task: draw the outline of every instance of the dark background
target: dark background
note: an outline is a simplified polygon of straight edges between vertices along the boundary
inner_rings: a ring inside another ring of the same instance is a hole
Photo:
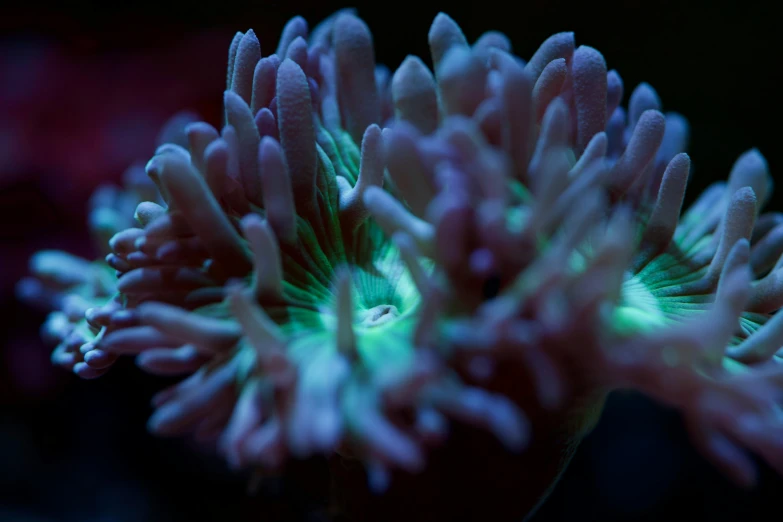
[[[328,478],[325,462],[299,463],[291,477],[262,479],[256,495],[246,495],[247,476],[232,473],[208,450],[188,441],[154,439],[144,431],[150,395],[167,383],[143,375],[127,360],[106,378],[87,383],[49,366],[47,348],[37,338],[44,314],[17,303],[13,295],[14,282],[25,274],[28,257],[39,248],[61,248],[89,257],[92,249],[86,233],[85,200],[100,180],[118,180],[126,165],[150,157],[157,129],[167,116],[180,109],[196,109],[208,122],[217,123],[224,84],[227,47],[234,32],[252,27],[259,34],[264,54],[271,53],[283,24],[293,15],[304,14],[311,26],[341,5],[324,2],[256,2],[183,3],[179,5],[69,2],[67,8],[49,8],[39,2],[0,8],[0,340],[0,521],[173,521],[326,520]],[[394,69],[408,53],[428,58],[426,34],[435,14],[443,9],[459,22],[471,42],[487,29],[503,30],[512,40],[515,52],[527,59],[547,36],[557,31],[576,30],[577,43],[595,46],[621,74],[628,94],[641,80],[653,84],[668,109],[686,114],[692,126],[691,154],[694,164],[689,200],[709,182],[726,177],[736,156],[754,145],[768,158],[773,175],[782,166],[775,154],[780,139],[779,56],[776,21],[769,7],[745,1],[722,5],[663,1],[570,3],[535,0],[515,3],[485,0],[466,4],[418,2],[409,8],[398,2],[355,4],[375,35],[377,61]],[[780,520],[779,497],[783,481],[763,467],[758,489],[739,492],[691,450],[678,416],[632,393],[614,395],[599,426],[586,442],[536,521]]]

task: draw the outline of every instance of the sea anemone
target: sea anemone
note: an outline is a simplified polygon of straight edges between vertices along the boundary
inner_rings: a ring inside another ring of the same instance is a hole
[[[223,128],[199,122],[185,126],[186,143],[164,143],[145,167],[161,196],[137,204],[134,225],[112,235],[107,263],[117,274],[116,283],[92,276],[74,279],[79,305],[52,315],[70,325],[53,359],[86,379],[105,374],[121,354],[137,355],[138,366],[154,374],[190,376],[154,397],[150,431],[164,436],[192,432],[216,439],[230,465],[278,468],[289,458],[332,453],[361,462],[373,490],[384,491],[392,475],[422,473],[432,448],[449,442],[449,427],[470,425],[493,434],[508,452],[531,452],[535,465],[516,470],[525,498],[515,497],[520,515],[530,512],[546,494],[600,414],[606,393],[617,388],[634,388],[682,411],[696,446],[740,484],[753,484],[756,470],[746,448],[783,473],[783,419],[778,404],[783,386],[783,318],[775,313],[783,304],[783,221],[779,214],[758,214],[772,191],[766,160],[754,149],[739,157],[726,183],[715,183],[679,218],[690,168],[687,121],[677,113],[662,114],[657,93],[646,83],[633,90],[627,111],[620,107],[624,84],[595,48],[575,46],[572,32],[550,36],[527,63],[512,54],[508,38],[490,31],[470,45],[452,18],[438,14],[428,34],[434,73],[418,57],[408,56],[393,75],[375,64],[372,37],[366,25],[350,11],[340,11],[309,32],[300,16],[287,23],[275,53],[263,56],[254,32],[237,33],[230,46]],[[105,274],[103,265],[85,270],[36,258],[34,273],[61,279],[72,272]]]

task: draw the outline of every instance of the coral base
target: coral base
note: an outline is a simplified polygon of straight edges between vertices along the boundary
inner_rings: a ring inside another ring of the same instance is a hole
[[[520,405],[530,414],[533,430],[530,445],[521,453],[511,454],[490,434],[469,426],[454,423],[447,442],[430,454],[426,471],[416,475],[399,472],[393,475],[389,490],[380,495],[369,490],[364,468],[357,460],[335,457],[331,459],[333,503],[340,516],[349,521],[408,522],[442,520],[456,521],[465,520],[520,521],[531,515],[546,498],[567,466],[584,436],[594,427],[603,408],[607,393],[593,389],[585,389],[573,395],[567,406],[556,412],[548,412],[523,400]],[[510,386],[515,381],[508,376],[499,380],[501,389],[506,382]],[[518,388],[514,394],[529,398],[533,396],[532,390],[521,394]]]

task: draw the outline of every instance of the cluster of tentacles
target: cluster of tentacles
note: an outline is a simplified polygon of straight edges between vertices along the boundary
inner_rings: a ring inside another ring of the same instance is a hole
[[[632,92],[627,112],[620,106],[624,84],[596,49],[575,46],[572,32],[553,35],[526,62],[512,54],[507,37],[491,31],[470,45],[455,22],[441,13],[428,34],[434,73],[417,57],[408,57],[393,75],[375,64],[372,37],[363,21],[343,10],[309,32],[303,18],[287,23],[275,53],[263,56],[254,32],[237,33],[230,47],[224,123],[221,130],[202,122],[186,125],[184,142],[163,144],[145,169],[163,199],[149,196],[135,208],[135,226],[123,223],[109,241],[108,265],[116,271],[116,284],[80,261],[48,262],[53,254],[36,257],[34,274],[76,287],[50,321],[60,341],[53,360],[85,378],[101,376],[122,355],[138,355],[138,364],[150,373],[190,375],[155,397],[150,430],[166,435],[190,432],[217,437],[230,464],[278,467],[287,457],[336,452],[360,457],[381,485],[387,469],[421,470],[429,446],[444,440],[450,419],[491,430],[510,450],[522,450],[535,431],[516,399],[496,390],[492,381],[499,364],[525,367],[541,405],[556,412],[576,389],[636,388],[682,410],[698,446],[738,481],[751,484],[755,468],[742,449],[749,449],[783,472],[783,421],[777,404],[783,387],[783,364],[776,354],[783,343],[783,317],[775,313],[783,304],[783,220],[779,214],[758,214],[772,188],[766,161],[754,150],[736,162],[727,183],[715,184],[679,219],[691,161],[685,153],[688,125],[678,114],[662,114],[655,90],[643,83]]]

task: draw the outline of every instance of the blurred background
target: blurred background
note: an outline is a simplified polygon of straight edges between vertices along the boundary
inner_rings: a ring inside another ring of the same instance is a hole
[[[174,112],[187,108],[216,125],[224,87],[227,49],[234,32],[254,28],[266,55],[275,45],[284,22],[299,13],[312,25],[343,5],[326,2],[263,2],[258,0],[178,5],[111,2],[68,2],[66,8],[15,2],[0,8],[0,373],[0,521],[165,522],[202,520],[222,522],[328,520],[329,480],[327,463],[318,460],[297,464],[283,477],[257,477],[256,493],[247,494],[248,475],[232,473],[209,450],[188,441],[154,439],[144,431],[151,395],[169,383],[140,374],[130,359],[119,364],[109,377],[88,383],[50,366],[49,351],[37,335],[45,314],[16,302],[13,284],[26,273],[28,257],[40,248],[59,248],[90,258],[93,251],[86,230],[86,200],[99,182],[118,181],[127,165],[150,158],[159,126]],[[428,60],[427,31],[437,11],[444,10],[459,22],[471,42],[488,28],[506,32],[519,55],[528,59],[545,38],[557,31],[575,30],[577,42],[598,48],[623,77],[627,95],[642,80],[654,85],[667,110],[679,111],[690,120],[693,167],[689,201],[711,181],[725,178],[737,156],[754,145],[767,157],[773,176],[783,165],[775,154],[780,143],[779,48],[771,3],[737,2],[706,8],[698,2],[560,2],[535,0],[519,3],[485,0],[479,3],[418,2],[413,10],[396,3],[353,2],[375,35],[377,61],[394,69],[408,53]],[[733,487],[691,450],[678,416],[633,393],[617,393],[610,400],[601,424],[582,446],[569,470],[534,521],[780,520],[779,502],[783,481],[763,466],[759,488],[748,492]],[[769,205],[782,207],[779,195]]]

